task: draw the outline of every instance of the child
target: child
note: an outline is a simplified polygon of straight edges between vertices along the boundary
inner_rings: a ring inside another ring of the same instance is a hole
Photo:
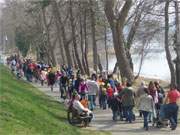
[[[45,79],[46,81],[46,72],[43,70],[41,70],[40,74],[41,86],[45,85],[44,84]]]
[[[106,84],[102,83],[100,86],[99,95],[99,99],[100,109],[101,107],[104,111],[106,109],[107,97],[106,92],[106,88],[103,86]]]
[[[81,102],[81,104],[85,107],[83,108],[88,108],[88,101],[87,96],[83,96],[80,102]]]

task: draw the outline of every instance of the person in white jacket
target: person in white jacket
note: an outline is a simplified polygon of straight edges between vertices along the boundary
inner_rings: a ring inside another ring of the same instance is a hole
[[[145,92],[144,94],[140,96],[139,109],[141,111],[143,115],[144,121],[144,126],[145,130],[148,130],[148,115],[153,112],[154,112],[155,107],[153,106],[155,106],[153,100],[153,98],[149,93],[147,88],[144,88],[144,92]]]
[[[98,83],[94,80],[87,80],[88,95],[89,107],[91,111],[93,111],[96,105],[95,100],[96,102],[96,95],[98,94],[99,88]]]

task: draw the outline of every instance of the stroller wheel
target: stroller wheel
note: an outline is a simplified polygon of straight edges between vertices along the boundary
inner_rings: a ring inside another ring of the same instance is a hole
[[[163,126],[164,125],[160,122],[157,122],[157,126],[156,124],[157,128],[162,128]]]
[[[157,123],[156,127],[159,128],[161,128],[163,126],[159,123]]]

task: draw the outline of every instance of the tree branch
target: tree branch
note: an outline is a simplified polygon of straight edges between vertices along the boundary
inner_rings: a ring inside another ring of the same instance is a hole
[[[115,19],[115,16],[113,11],[114,3],[116,1],[112,0],[105,0],[105,10],[104,8],[106,15],[106,16],[110,23],[111,27],[115,24],[113,22],[115,21],[111,21]]]
[[[126,0],[126,1],[123,7],[118,16],[118,20],[121,20],[119,22],[121,23],[121,27],[123,27],[125,23],[126,19],[128,15],[128,12],[131,6],[132,2],[132,0]]]

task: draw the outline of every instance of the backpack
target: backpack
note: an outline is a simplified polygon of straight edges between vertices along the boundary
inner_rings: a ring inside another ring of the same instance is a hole
[[[106,95],[106,88],[102,88],[101,91],[102,91],[102,95]]]

